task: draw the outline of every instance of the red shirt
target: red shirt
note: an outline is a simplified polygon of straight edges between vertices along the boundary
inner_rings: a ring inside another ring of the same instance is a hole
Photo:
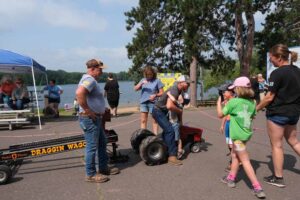
[[[11,96],[13,90],[15,89],[16,85],[13,83],[4,83],[1,85],[1,89],[2,93],[7,94],[5,95]]]

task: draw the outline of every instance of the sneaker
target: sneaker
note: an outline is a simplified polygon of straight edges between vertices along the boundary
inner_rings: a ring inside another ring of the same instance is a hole
[[[265,182],[272,185],[282,188],[286,186],[282,177],[282,179],[279,179],[273,175],[272,175],[268,177],[264,177],[264,182]]]
[[[106,176],[101,174],[97,174],[93,176],[86,176],[85,179],[86,182],[103,183],[109,181],[109,178]]]
[[[168,163],[173,165],[178,166],[183,164],[182,161],[179,160],[175,157],[177,156],[169,156],[168,159]]]
[[[227,176],[224,176],[221,180],[221,182],[225,183],[225,185],[226,183],[228,187],[232,188],[236,187],[236,185],[234,180],[227,179]]]
[[[253,189],[252,191],[256,197],[260,198],[258,199],[262,199],[266,198],[266,196],[263,190],[262,189],[258,189],[257,191],[257,189]]]
[[[115,175],[120,173],[120,170],[118,168],[114,167],[112,168],[108,168],[104,170],[99,170],[99,174],[108,175]]]

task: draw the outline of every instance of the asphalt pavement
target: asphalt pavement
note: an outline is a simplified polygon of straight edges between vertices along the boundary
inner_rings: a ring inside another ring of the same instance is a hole
[[[197,109],[188,109],[184,111],[184,124],[190,126],[204,129],[203,136],[206,142],[206,146],[201,152],[188,154],[184,161],[182,166],[174,166],[167,164],[152,166],[147,166],[131,148],[130,139],[132,133],[139,128],[139,113],[129,113],[121,115],[105,125],[109,129],[114,129],[119,137],[118,150],[121,154],[129,156],[129,162],[116,164],[121,170],[120,174],[111,176],[109,181],[105,183],[88,183],[84,181],[84,173],[83,150],[78,150],[26,160],[17,173],[9,183],[0,186],[0,200],[19,200],[23,199],[38,200],[70,200],[81,200],[85,199],[92,200],[171,200],[201,200],[256,199],[251,190],[251,185],[243,170],[239,171],[236,188],[229,188],[219,180],[227,173],[224,171],[229,159],[224,136],[220,134],[219,129],[221,121],[217,118],[215,107],[202,107]],[[286,188],[278,188],[267,184],[262,181],[264,176],[270,175],[272,170],[271,149],[266,130],[266,123],[264,112],[259,112],[254,122],[254,134],[247,146],[251,158],[251,162],[269,200],[294,200],[300,198],[299,184],[300,180],[300,158],[285,142],[284,149],[285,153],[284,174]],[[0,149],[6,148],[11,145],[81,134],[82,132],[75,117],[62,117],[58,119],[44,121],[43,130],[39,130],[38,126],[31,126],[9,131],[5,126],[0,131]]]

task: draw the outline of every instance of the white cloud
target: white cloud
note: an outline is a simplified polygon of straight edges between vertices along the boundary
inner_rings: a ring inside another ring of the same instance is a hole
[[[45,1],[35,0],[0,0],[0,19],[1,29],[4,30],[20,29],[22,25],[22,27],[28,26],[28,24],[23,22],[29,22],[32,24],[44,24],[56,27],[63,27],[82,30],[104,31],[107,26],[106,20],[95,12],[85,10],[81,8],[77,8],[72,5],[72,1],[61,1],[49,0]]]
[[[0,30],[10,30],[15,28],[16,26],[21,24],[27,21],[27,20],[37,8],[36,9],[36,4],[34,0],[19,1],[17,0],[0,0],[0,23],[1,25]]]
[[[52,70],[56,70],[61,69],[70,72],[85,72],[85,64],[87,60],[94,58],[102,60],[108,67],[105,71],[112,72],[127,71],[131,65],[131,61],[128,60],[127,56],[127,52],[125,47],[115,48],[98,48],[90,46],[84,48],[80,47],[67,49],[60,49],[56,51],[45,49],[43,51],[35,52],[30,52],[29,56],[30,55],[36,55],[35,59],[41,64],[45,66],[48,69]]]
[[[81,9],[81,10],[74,8],[73,8],[69,5],[65,5],[54,3],[56,2],[49,1],[49,2],[41,4],[42,8],[41,7],[40,12],[46,22],[47,22],[51,25],[61,27],[68,27],[72,28],[85,30],[104,31],[107,25],[107,24],[106,20],[98,15],[94,12]]]

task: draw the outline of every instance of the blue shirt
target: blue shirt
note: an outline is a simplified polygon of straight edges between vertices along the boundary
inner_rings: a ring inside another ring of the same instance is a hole
[[[81,79],[77,87],[82,86],[87,89],[89,93],[88,94],[86,98],[87,98],[87,104],[90,109],[94,112],[103,114],[105,111],[105,101],[102,90],[100,86],[95,79],[91,76],[87,74],[84,74]],[[79,112],[83,112],[83,110],[80,106],[79,108]]]
[[[60,91],[62,91],[61,87],[56,85],[52,86],[48,85],[44,87],[44,90],[48,90],[49,94],[49,98],[56,99],[60,99]]]
[[[155,80],[148,81],[148,83],[142,85],[141,92],[140,104],[141,103],[143,103],[149,101],[151,95],[158,93],[160,89],[164,87],[163,83],[158,79],[153,79]],[[145,78],[144,78],[140,80],[139,84],[145,80],[147,79]]]

